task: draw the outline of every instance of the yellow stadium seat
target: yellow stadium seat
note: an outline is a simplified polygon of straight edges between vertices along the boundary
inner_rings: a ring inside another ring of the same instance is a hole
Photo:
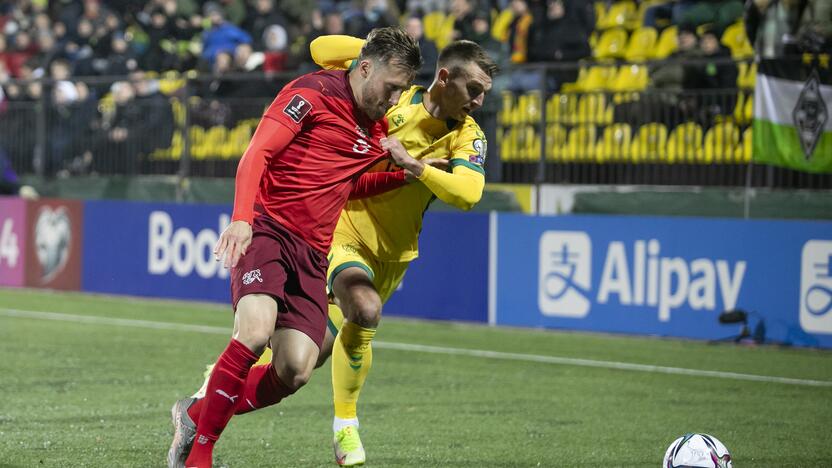
[[[641,91],[647,88],[649,79],[646,65],[630,64],[628,65],[622,65],[609,85],[610,90],[616,92],[630,92]]]
[[[597,27],[600,29],[608,29],[612,28],[623,27],[635,16],[636,10],[635,3],[628,1],[619,1],[614,3],[598,18]]]
[[[579,82],[585,81],[588,73],[588,68],[585,66],[580,66],[579,69],[578,75],[575,82],[562,84],[560,90],[561,93],[568,93],[581,91],[580,90]]]
[[[633,62],[643,61],[649,59],[654,50],[657,40],[657,33],[654,28],[644,27],[633,32],[630,38],[624,53],[625,60]]]
[[[541,95],[540,91],[530,91],[518,97],[518,107],[521,112],[520,122],[525,123],[538,124],[541,119]]]
[[[746,96],[746,100],[743,112],[743,121],[750,123],[753,121],[754,115],[754,94],[750,94]]]
[[[567,139],[567,143],[566,160],[573,162],[590,162],[594,160],[595,155],[597,130],[595,125],[587,124],[574,127],[569,133]]]
[[[606,1],[594,1],[595,18],[596,22],[595,29],[600,29],[600,22],[604,17],[606,13]]]
[[[546,157],[546,161],[561,161],[565,153],[566,149],[567,131],[561,124],[551,124],[547,126],[546,141],[546,148],[547,146]]]
[[[579,123],[583,123],[604,124],[611,123],[612,119],[612,108],[607,105],[606,96],[602,93],[594,93],[590,94],[585,94],[580,97],[578,101],[577,110],[574,116],[574,122]]]
[[[676,51],[678,47],[678,30],[677,26],[670,26],[663,30],[653,51],[651,59],[664,59]]]
[[[547,102],[547,122],[564,123],[570,124],[575,123],[577,113],[578,95],[573,93],[553,94]]]
[[[541,144],[539,136],[534,125],[523,125],[518,127],[515,144],[517,149],[516,160],[523,162],[536,162],[540,160],[541,156]]]
[[[749,42],[746,34],[745,27],[742,21],[738,21],[725,29],[722,35],[721,43],[730,49],[732,57],[736,59],[751,57],[754,53],[752,46]]]
[[[744,110],[747,97],[743,92],[738,92],[737,99],[734,111],[733,112],[733,117],[736,122],[741,125],[745,124],[746,122],[744,119]]]
[[[740,162],[747,163],[752,160],[753,146],[753,140],[752,127],[749,127],[744,130],[743,134],[740,157],[738,158]]]
[[[664,156],[668,138],[668,131],[665,125],[661,123],[650,123],[641,126],[638,130],[635,140],[633,142],[630,155],[633,162],[658,162],[662,160]]]
[[[739,131],[732,122],[724,122],[715,125],[706,132],[704,140],[704,150],[703,157],[700,162],[709,163],[725,163],[734,161],[735,150],[739,140]]]
[[[433,41],[435,41],[439,36],[440,31],[446,15],[441,11],[433,11],[423,16],[423,28],[425,37]]]
[[[584,80],[577,83],[578,87],[578,90],[586,92],[601,91],[607,90],[611,81],[614,77],[617,69],[613,66],[594,66],[589,69]]]
[[[702,146],[703,130],[699,124],[692,122],[687,122],[676,127],[671,133],[668,139],[667,146],[667,162],[671,163],[682,162],[691,162],[702,158]]]
[[[618,58],[623,56],[627,43],[627,32],[622,28],[616,28],[610,30],[604,31],[601,35],[596,46],[593,50],[594,57],[597,59],[605,59]]]
[[[515,152],[513,140],[516,140],[516,127],[510,127],[512,128],[499,129],[497,134],[500,151],[500,160],[507,163],[512,162],[515,158]]]
[[[738,65],[738,71],[737,86],[743,89],[754,89],[756,84],[757,64],[755,63],[748,64],[741,61]]]
[[[604,130],[601,140],[597,145],[595,156],[597,162],[615,161],[617,162],[628,161],[630,156],[631,140],[631,127],[627,124],[620,123],[608,126]]]
[[[506,90],[501,91],[502,105],[497,116],[499,125],[509,125],[513,123],[511,120],[512,115],[515,104],[515,96],[513,92]]]

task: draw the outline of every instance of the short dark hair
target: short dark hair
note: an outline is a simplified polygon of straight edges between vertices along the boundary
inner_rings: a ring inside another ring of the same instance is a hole
[[[483,48],[473,41],[467,40],[459,40],[453,42],[444,48],[439,55],[438,62],[438,67],[446,67],[453,73],[455,72],[454,68],[462,62],[475,62],[481,70],[491,77],[498,73],[499,68],[495,61],[487,54]]]
[[[359,60],[368,59],[376,59],[384,63],[404,67],[414,72],[420,70],[422,63],[422,57],[418,42],[412,38],[401,27],[384,27],[374,29],[368,34],[359,56]]]

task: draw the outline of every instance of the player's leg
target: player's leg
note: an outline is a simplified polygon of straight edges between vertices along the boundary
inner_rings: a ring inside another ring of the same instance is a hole
[[[233,414],[250,369],[266,346],[273,331],[277,316],[277,302],[272,296],[265,294],[251,294],[242,297],[237,304],[232,339],[225,351],[219,357],[209,379],[205,397],[202,401],[197,420],[195,439],[185,463],[189,467],[210,467],[212,463],[212,454],[214,445]]]
[[[332,375],[335,416],[333,422],[335,459],[340,465],[351,466],[364,463],[366,457],[358,433],[357,402],[372,365],[372,348],[371,343],[380,320],[382,303],[367,269],[359,267],[348,267],[338,272],[332,280],[332,290],[338,304],[344,312],[345,320],[333,344],[331,369]]]
[[[344,319],[343,313],[339,307],[333,303],[331,301],[328,306],[328,317],[327,330],[315,368],[319,368],[324,364],[331,355],[335,339],[343,325]]]

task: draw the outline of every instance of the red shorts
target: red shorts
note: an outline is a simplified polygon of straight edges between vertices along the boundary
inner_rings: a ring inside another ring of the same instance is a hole
[[[252,243],[235,267],[231,269],[231,288],[232,304],[235,311],[239,300],[247,294],[267,294],[277,299],[279,312],[275,328],[292,328],[307,334],[320,347],[326,333],[328,301],[326,289],[326,274],[328,262],[325,254],[316,250],[300,237],[285,228],[267,215],[256,215],[252,226],[253,232]]]

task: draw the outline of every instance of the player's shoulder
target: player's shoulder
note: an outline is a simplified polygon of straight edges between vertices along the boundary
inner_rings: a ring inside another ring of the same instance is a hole
[[[463,121],[456,126],[454,130],[457,134],[457,139],[464,141],[485,140],[485,135],[481,128],[474,118],[469,115]]]
[[[351,100],[351,95],[348,87],[349,85],[345,70],[321,70],[300,76],[288,84],[285,89],[291,91],[305,91],[325,97],[341,99]]]

